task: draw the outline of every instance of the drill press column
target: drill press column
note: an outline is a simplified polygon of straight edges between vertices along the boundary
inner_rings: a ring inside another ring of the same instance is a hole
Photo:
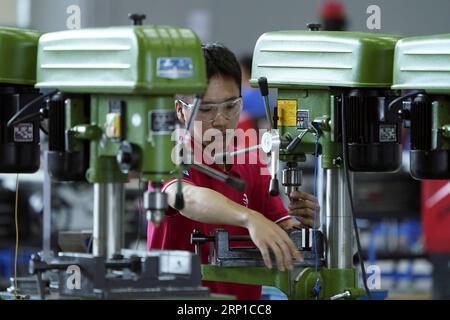
[[[107,204],[107,190],[106,183],[94,183],[94,196],[93,219],[93,256],[106,256],[107,251],[106,232],[106,222],[107,216],[106,212]]]
[[[326,214],[327,212],[326,223],[327,255],[328,268],[334,268],[343,269],[352,268],[352,218],[347,195],[345,181],[345,175],[342,169],[326,169],[327,182],[326,201]]]
[[[107,233],[106,237],[107,243],[107,256],[110,257],[117,253],[120,253],[120,251],[124,246],[124,232],[123,228],[124,204],[125,193],[124,190],[124,185],[121,183],[107,183],[107,228],[106,226]]]

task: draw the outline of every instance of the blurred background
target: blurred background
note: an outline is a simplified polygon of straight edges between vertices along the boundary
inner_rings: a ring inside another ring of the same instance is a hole
[[[146,23],[189,27],[197,33],[203,41],[221,41],[239,55],[251,52],[258,37],[264,32],[286,29],[304,29],[307,23],[319,21],[323,5],[329,1],[321,0],[280,0],[276,1],[264,0],[232,0],[222,1],[200,0],[36,0],[1,0],[0,23],[4,25],[27,27],[44,31],[54,31],[66,29],[67,9],[70,5],[78,5],[81,10],[81,28],[130,24],[126,15],[130,12],[138,12],[147,14]],[[377,32],[406,35],[419,35],[448,32],[449,27],[448,14],[450,10],[450,2],[446,0],[423,1],[419,0],[340,0],[347,19],[347,30],[352,31],[369,31],[366,24],[369,14],[365,12],[370,5],[378,5],[381,10],[381,28]]]
[[[217,41],[229,47],[240,58],[244,73],[244,112],[241,121],[241,127],[265,127],[262,98],[248,87],[253,48],[259,36],[267,31],[306,29],[306,23],[321,22],[324,29],[398,34],[407,36],[443,33],[448,33],[450,28],[450,1],[446,0],[352,0],[331,1],[319,0],[230,0],[224,1],[198,0],[0,0],[0,25],[34,29],[44,32],[66,30],[74,5],[79,9],[79,27],[84,28],[129,25],[128,13],[134,12],[146,14],[145,24],[162,24],[192,28],[204,42]],[[431,299],[433,272],[433,265],[425,241],[423,222],[425,214],[421,209],[422,184],[409,176],[408,152],[404,152],[404,168],[396,174],[354,174],[356,208],[366,266],[376,266],[368,270],[368,275],[380,273],[379,289],[389,290],[388,299]],[[25,274],[30,253],[39,250],[42,245],[42,185],[44,176],[42,168],[37,174],[20,176],[21,185],[19,218],[20,240],[19,272]],[[56,239],[59,231],[72,230],[89,230],[92,225],[92,191],[89,185],[62,183],[52,183],[52,230]],[[14,217],[15,175],[2,174],[0,178],[0,290],[7,287],[13,271],[14,243],[15,236]],[[140,201],[139,182],[135,179],[127,187],[126,240],[128,247],[145,248],[146,226],[145,218],[140,212]],[[312,193],[312,160],[303,164],[304,170],[304,190]],[[369,29],[368,20],[378,7],[380,12],[378,29]],[[277,293],[266,289],[267,298],[276,297]]]

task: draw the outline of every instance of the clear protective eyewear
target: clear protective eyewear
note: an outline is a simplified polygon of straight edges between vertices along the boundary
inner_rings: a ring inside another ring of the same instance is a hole
[[[235,117],[241,112],[242,108],[242,98],[241,97],[220,103],[216,103],[200,104],[197,114],[196,119],[203,121],[214,121],[218,115],[219,111],[226,119],[230,119]],[[191,110],[192,110],[194,104],[189,104],[181,100],[178,100],[183,106]]]

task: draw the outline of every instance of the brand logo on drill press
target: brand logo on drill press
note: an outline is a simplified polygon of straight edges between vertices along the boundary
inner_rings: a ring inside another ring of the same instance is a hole
[[[193,64],[191,58],[179,58],[161,57],[157,59],[157,76],[161,78],[174,79],[190,78],[193,74]]]

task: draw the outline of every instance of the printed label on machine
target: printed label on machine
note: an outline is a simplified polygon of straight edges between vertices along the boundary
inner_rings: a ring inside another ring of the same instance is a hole
[[[158,110],[149,112],[149,121],[150,125],[149,127],[152,134],[163,134],[172,133],[175,129],[176,119],[176,115],[175,111],[161,110]]]
[[[391,124],[387,125],[380,125],[379,130],[379,141],[382,142],[397,142],[397,127],[395,124]]]
[[[298,110],[297,113],[297,118],[296,123],[297,129],[301,130],[304,129],[308,129],[309,127],[309,110]]]
[[[109,113],[106,115],[105,132],[106,136],[109,138],[120,138],[121,134],[121,114],[119,113]]]
[[[297,110],[297,100],[279,100],[278,99],[277,104],[278,126],[296,126],[297,118],[296,114]]]
[[[31,123],[21,123],[14,126],[14,142],[33,142],[33,124]]]
[[[161,78],[174,79],[179,79],[192,77],[193,73],[193,64],[191,58],[177,58],[161,57],[157,59],[157,76]]]

